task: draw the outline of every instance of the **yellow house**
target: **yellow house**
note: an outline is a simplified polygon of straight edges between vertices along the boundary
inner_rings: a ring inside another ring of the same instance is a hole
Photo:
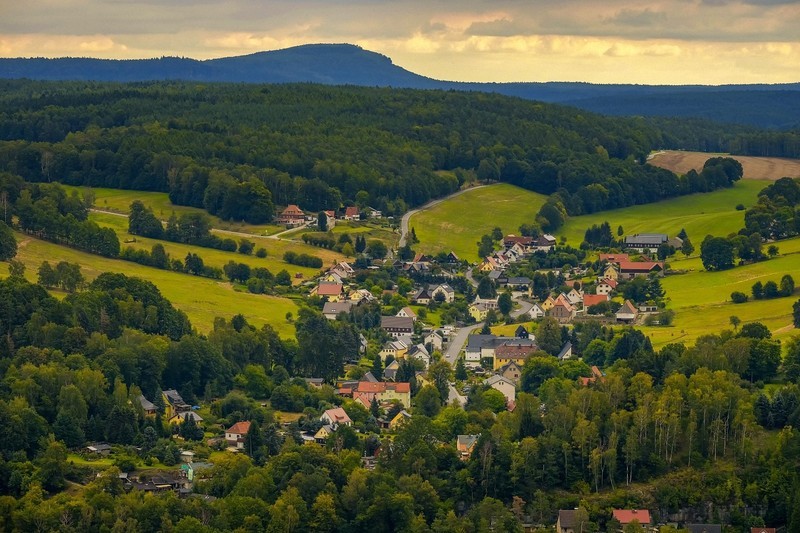
[[[478,269],[483,272],[489,272],[497,268],[498,266],[497,262],[491,257],[486,257],[483,261],[479,266]]]
[[[202,417],[193,411],[188,411],[186,412],[178,412],[168,419],[169,424],[174,424],[179,425],[185,422],[186,417],[192,418],[198,424],[203,421]]]
[[[329,436],[333,434],[333,428],[328,425],[323,425],[317,432],[314,436],[314,438],[317,443],[324,444]]]
[[[390,421],[389,426],[389,430],[396,430],[401,427],[411,419],[411,415],[406,411],[402,410]]]
[[[474,304],[474,303],[469,306],[468,311],[470,315],[478,322],[485,320],[488,314],[489,309],[483,304]]]
[[[548,296],[548,298],[540,304],[540,307],[546,312],[553,308],[554,304],[555,306],[555,300],[551,297],[553,296]]]
[[[379,353],[379,355],[385,363],[387,357],[391,355],[395,360],[404,358],[408,351],[408,346],[402,341],[396,340],[394,341],[389,341],[382,349]]]
[[[603,273],[603,277],[606,279],[610,279],[618,281],[619,277],[619,274],[616,267],[612,264],[609,264],[606,268]]]

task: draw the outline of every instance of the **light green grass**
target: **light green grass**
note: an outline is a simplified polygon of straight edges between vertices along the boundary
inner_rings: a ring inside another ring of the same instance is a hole
[[[205,210],[193,207],[175,205],[171,202],[167,193],[103,188],[81,187],[62,185],[68,192],[77,191],[81,194],[85,191],[92,191],[95,195],[94,208],[104,210],[127,214],[131,203],[135,200],[140,200],[146,206],[151,208],[156,216],[163,220],[167,220],[173,212],[177,214],[193,212],[200,212],[208,215],[211,219],[213,227],[228,230],[259,235],[270,235],[284,230],[282,226],[268,224],[256,225],[239,222],[225,221],[215,216],[209,215]]]
[[[390,248],[395,248],[399,239],[399,232],[387,224],[382,224],[375,222],[362,222],[338,221],[331,231],[336,239],[343,234],[348,234],[352,236],[353,242],[358,234],[367,240],[376,239],[383,241]],[[303,234],[321,234],[313,228],[300,228],[287,232],[281,235],[281,239],[291,239],[301,242]]]
[[[735,206],[739,204],[749,207],[756,203],[758,192],[768,185],[769,181],[747,180],[740,180],[732,188],[683,196],[659,202],[600,212],[589,215],[570,217],[556,235],[566,237],[568,243],[578,247],[583,240],[586,229],[593,225],[608,221],[615,236],[618,226],[622,225],[625,235],[632,235],[638,233],[665,233],[673,237],[684,228],[697,249],[705,235],[725,236],[736,232],[744,226],[744,211],[736,211]]]
[[[252,267],[266,267],[274,274],[284,269],[292,274],[301,273],[304,279],[314,278],[321,270],[292,265],[283,261],[283,254],[289,250],[299,253],[305,253],[319,257],[323,260],[323,267],[344,259],[344,256],[333,251],[307,245],[303,243],[252,236],[246,238],[256,244],[256,249],[263,247],[269,252],[266,258],[258,258],[254,255],[248,255],[189,245],[135,236],[136,242],[127,242],[135,237],[127,233],[128,222],[126,218],[111,214],[94,212],[90,214],[90,219],[102,226],[114,229],[118,236],[122,248],[129,247],[150,250],[154,244],[161,243],[171,258],[184,259],[189,252],[200,255],[206,265],[221,268],[231,260],[247,264]],[[230,237],[238,242],[242,237],[219,234],[222,238]],[[297,283],[303,279],[294,279]]]
[[[206,333],[212,329],[215,317],[231,318],[235,314],[243,314],[252,325],[259,327],[264,324],[271,324],[282,337],[288,338],[294,336],[294,326],[285,319],[287,312],[297,313],[297,307],[291,299],[235,291],[230,283],[152,268],[125,261],[97,256],[36,239],[20,233],[15,233],[19,248],[16,259],[26,264],[26,277],[32,281],[36,281],[37,271],[42,262],[46,260],[52,264],[61,261],[80,264],[83,277],[90,281],[103,272],[116,272],[149,280],[156,285],[164,296],[187,314],[193,325],[199,332]],[[8,263],[0,262],[0,275],[8,275]]]
[[[643,327],[655,346],[673,342],[691,343],[699,336],[730,328],[730,316],[738,316],[743,323],[758,321],[763,323],[772,331],[776,338],[785,339],[800,332],[792,327],[792,306],[798,296],[746,302],[742,304],[733,304],[730,300],[730,293],[737,291],[750,295],[754,282],[779,281],[784,274],[792,274],[800,285],[800,238],[777,242],[782,255],[774,259],[719,272],[707,272],[702,269],[702,264],[697,257],[669,263],[672,268],[686,270],[686,274],[667,276],[662,281],[668,300],[668,307],[676,311],[674,323],[671,327]]]
[[[508,184],[497,184],[486,187],[471,190],[413,215],[409,222],[409,228],[413,228],[420,242],[413,247],[419,251],[427,253],[433,253],[454,251],[460,258],[473,262],[478,262],[477,243],[482,235],[490,233],[494,227],[500,227],[505,234],[519,234],[518,227],[524,223],[533,223],[540,208],[546,200],[546,196]]]

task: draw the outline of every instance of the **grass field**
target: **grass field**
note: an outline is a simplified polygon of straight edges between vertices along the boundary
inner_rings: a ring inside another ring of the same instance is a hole
[[[389,249],[396,248],[400,236],[398,231],[385,221],[382,225],[379,221],[366,221],[354,222],[341,220],[337,220],[336,224],[332,230],[334,237],[338,239],[340,235],[349,234],[354,241],[357,235],[363,236],[366,240],[377,239],[383,241]],[[281,235],[281,239],[291,239],[301,243],[303,234],[314,234],[321,235],[315,229],[306,227],[290,231]]]
[[[654,153],[649,160],[650,164],[664,168],[680,174],[684,174],[693,169],[699,172],[708,159],[714,157],[731,157],[739,161],[743,168],[743,178],[747,180],[751,179],[760,180],[776,180],[782,177],[800,177],[800,160],[783,158],[744,156],[726,154],[667,150]]]
[[[668,307],[676,311],[674,323],[671,327],[643,327],[644,331],[650,336],[655,346],[680,341],[692,343],[698,336],[730,328],[730,316],[738,316],[743,323],[758,321],[766,324],[777,338],[785,339],[800,332],[792,327],[792,306],[799,296],[753,301],[741,304],[730,303],[730,294],[736,290],[750,295],[752,285],[757,281],[765,282],[771,280],[778,282],[784,274],[791,274],[800,283],[800,238],[777,242],[781,255],[777,258],[720,272],[704,272],[699,257],[669,262],[672,269],[684,270],[688,273],[664,277],[662,284],[669,300]]]
[[[546,196],[507,184],[498,184],[469,191],[413,215],[409,222],[409,227],[414,229],[420,243],[413,247],[419,252],[432,253],[453,251],[461,258],[474,262],[478,261],[477,244],[483,234],[491,233],[493,227],[500,227],[505,234],[519,233],[518,229],[521,224],[533,222],[541,206],[546,201]]]
[[[238,313],[243,314],[249,322],[257,327],[269,323],[285,338],[294,336],[294,326],[285,319],[287,312],[297,313],[297,305],[289,299],[236,291],[230,283],[152,268],[125,261],[97,256],[36,239],[20,233],[15,233],[19,248],[16,259],[26,264],[26,277],[32,281],[36,281],[37,271],[42,262],[46,260],[52,264],[62,260],[79,264],[83,275],[89,282],[103,272],[115,272],[147,279],[156,285],[167,299],[187,314],[193,325],[199,332],[206,333],[212,329],[214,318],[219,316],[228,319]],[[8,275],[8,263],[0,262],[0,275]]]
[[[98,209],[128,214],[130,203],[138,199],[151,208],[156,216],[163,220],[167,220],[173,212],[179,214],[189,212],[202,212],[211,218],[213,227],[228,230],[259,235],[269,235],[277,233],[283,230],[283,226],[273,225],[254,225],[238,222],[224,221],[217,217],[208,214],[205,210],[193,207],[176,205],[172,204],[167,193],[103,188],[80,187],[61,185],[69,192],[75,190],[82,194],[85,191],[92,191],[95,196],[94,208]]]
[[[319,274],[319,269],[300,267],[286,263],[282,259],[285,252],[290,250],[300,253],[305,253],[319,257],[323,260],[323,265],[329,265],[341,260],[345,257],[333,251],[307,245],[301,242],[272,239],[255,236],[247,237],[256,244],[256,249],[263,246],[268,252],[267,258],[258,258],[253,255],[245,255],[234,252],[229,252],[208,248],[152,239],[136,236],[136,242],[123,242],[134,238],[127,231],[127,219],[116,215],[94,212],[90,214],[90,219],[102,226],[113,228],[118,235],[122,248],[129,247],[145,249],[149,251],[155,243],[161,243],[170,256],[182,260],[190,252],[197,254],[202,258],[205,264],[220,268],[231,260],[247,264],[252,267],[267,267],[274,275],[284,268],[292,274],[301,273],[306,280]],[[231,236],[238,241],[242,237]]]
[[[673,237],[684,227],[696,248],[707,234],[722,236],[736,232],[744,226],[744,211],[736,211],[735,206],[739,204],[749,207],[756,203],[758,193],[769,183],[764,181],[754,180],[740,180],[732,188],[706,193],[701,193],[678,197],[651,204],[639,205],[580,216],[570,217],[562,228],[557,232],[557,236],[565,236],[570,244],[578,246],[583,240],[586,229],[593,225],[608,221],[616,237],[616,229],[621,225],[626,235],[645,232],[665,233]]]

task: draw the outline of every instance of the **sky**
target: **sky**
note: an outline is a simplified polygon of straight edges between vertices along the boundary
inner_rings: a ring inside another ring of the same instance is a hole
[[[260,0],[0,0],[0,57],[58,57],[139,58],[179,56],[203,59],[233,56],[312,43],[350,43],[389,56],[394,63],[419,74],[443,80],[470,81],[582,81],[600,83],[683,84],[770,83],[800,82],[800,0]]]

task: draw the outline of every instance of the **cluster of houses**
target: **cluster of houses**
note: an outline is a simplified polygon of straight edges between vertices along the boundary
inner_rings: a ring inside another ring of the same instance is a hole
[[[330,210],[323,211],[327,217],[327,228],[329,229],[335,226],[336,220],[357,221],[362,219],[362,212],[365,218],[379,218],[383,215],[381,211],[368,206],[361,211],[355,206],[348,206],[337,216],[337,212]],[[293,227],[304,225],[317,222],[318,219],[316,214],[307,214],[295,204],[289,204],[281,213],[276,216],[275,221],[278,224]]]
[[[203,418],[196,412],[196,408],[186,403],[178,392],[173,389],[162,391],[162,402],[164,406],[164,419],[170,424],[180,425],[189,418],[198,423],[203,421]],[[146,416],[155,416],[158,410],[157,406],[146,398],[144,395],[139,395],[136,400]]]
[[[649,510],[643,509],[613,509],[610,517],[617,527],[619,532],[630,530],[632,526],[637,525],[644,531],[656,533],[659,529],[659,524],[655,523]],[[581,512],[579,509],[559,510],[555,529],[555,533],[580,533],[585,530],[588,517],[585,511]],[[718,523],[683,523],[684,528],[690,533],[722,533],[722,525]],[[776,533],[776,528],[752,527],[749,533]],[[679,523],[670,523],[661,525],[670,525],[677,528]]]
[[[545,252],[550,252],[555,248],[557,241],[554,236],[547,234],[542,235],[538,237],[522,236],[517,236],[512,234],[507,236],[503,239],[503,249],[488,256],[479,264],[478,269],[483,272],[500,271],[504,270],[509,264],[516,262],[538,251]]]

